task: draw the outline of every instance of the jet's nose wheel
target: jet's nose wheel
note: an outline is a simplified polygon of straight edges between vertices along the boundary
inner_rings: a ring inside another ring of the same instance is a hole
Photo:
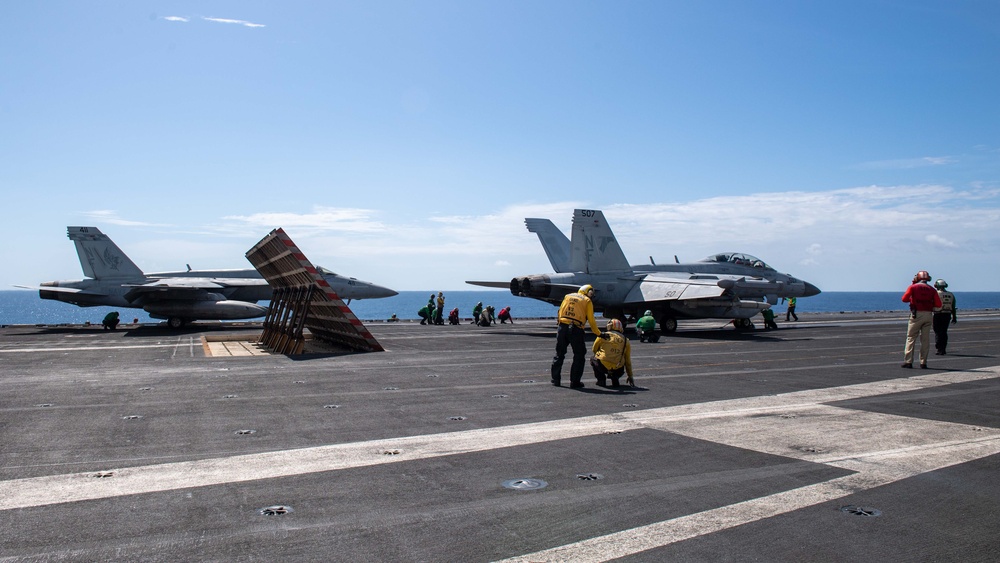
[[[182,327],[186,324],[185,320],[179,317],[170,317],[168,320],[168,326],[172,328],[177,329]]]
[[[676,332],[678,326],[677,321],[674,317],[666,316],[660,319],[661,330],[665,333],[672,333]]]

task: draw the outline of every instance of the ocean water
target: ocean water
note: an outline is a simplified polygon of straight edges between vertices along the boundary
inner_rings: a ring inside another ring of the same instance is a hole
[[[82,324],[88,321],[97,325],[110,310],[119,310],[123,322],[127,323],[137,318],[140,323],[159,322],[140,309],[115,309],[107,307],[83,308],[60,302],[40,299],[36,291],[13,290],[0,292],[0,325],[21,324]],[[901,292],[825,292],[816,296],[798,299],[797,313],[824,312],[905,311],[909,308],[900,301]],[[497,311],[506,306],[511,306],[513,318],[550,318],[555,316],[557,307],[533,299],[517,297],[504,290],[445,291],[446,312],[457,306],[463,318],[471,317],[472,308],[480,301],[487,305],[493,305]],[[405,291],[392,298],[354,301],[348,305],[361,320],[384,320],[395,314],[401,319],[418,319],[417,311],[427,303],[432,291]],[[1000,309],[1000,292],[955,292],[960,314],[963,309]],[[786,306],[779,303],[773,310],[783,314]]]

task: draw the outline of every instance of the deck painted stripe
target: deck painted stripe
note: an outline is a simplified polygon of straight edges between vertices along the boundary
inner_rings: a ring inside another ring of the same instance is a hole
[[[844,497],[926,472],[970,461],[1000,452],[1000,438],[994,437],[965,443],[914,449],[905,456],[869,456],[864,460],[870,464],[863,472],[820,483],[644,526],[634,528],[542,551],[502,560],[502,563],[532,563],[572,561],[582,563],[603,562],[667,546],[674,543],[750,523]]]
[[[998,378],[1000,367],[975,371],[936,373],[908,378],[832,388],[662,408],[458,432],[378,440],[193,461],[121,468],[107,467],[116,473],[112,478],[96,478],[93,472],[0,481],[0,510],[6,510],[154,492],[275,478],[491,450],[640,428],[660,428],[685,434],[736,420],[760,420],[761,428],[783,418],[753,416],[797,409],[817,409],[842,418],[853,418],[857,412],[818,405],[827,402],[939,387],[952,384]],[[783,493],[808,506],[838,491],[841,496],[870,481],[879,484],[937,468],[1000,452],[1000,430],[982,428],[968,440],[954,443],[940,441],[939,437],[960,428],[973,432],[968,425],[905,419],[918,435],[928,427],[927,442],[869,451],[852,451],[846,456],[826,456],[823,462],[863,472],[858,475]],[[746,522],[780,513],[783,508],[772,506],[776,495],[702,513],[724,515],[723,522]],[[888,473],[876,470],[888,460],[898,460],[898,469]],[[656,532],[657,546],[676,541],[673,535]],[[815,432],[815,425],[808,425],[809,417],[802,417],[800,432]],[[581,549],[588,554],[588,542],[556,549]],[[651,548],[641,544],[631,544],[631,553]],[[726,437],[716,435],[706,438],[723,444]],[[867,427],[867,435],[877,437],[877,428]],[[675,520],[687,523],[698,514]],[[939,460],[929,465],[926,457]],[[666,526],[663,522],[651,526]]]
[[[188,342],[175,342],[166,344],[134,345],[85,346],[64,347],[32,348],[16,348],[0,349],[0,353],[33,353],[44,352],[48,353],[57,352],[84,351],[91,351],[96,350],[105,351],[135,349],[175,348],[179,345],[188,345]],[[198,344],[200,347],[200,339]],[[193,345],[193,341],[189,344]]]

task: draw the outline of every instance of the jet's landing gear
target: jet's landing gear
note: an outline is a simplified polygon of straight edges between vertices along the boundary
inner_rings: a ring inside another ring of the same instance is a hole
[[[170,317],[167,321],[168,326],[172,328],[177,329],[181,328],[187,324],[188,320],[178,317]]]
[[[734,319],[733,322],[734,327],[738,330],[754,330],[755,327],[751,320],[747,318],[741,318],[739,319]]]
[[[676,332],[678,324],[676,318],[669,316],[665,316],[660,319],[660,327],[663,333],[672,333]]]

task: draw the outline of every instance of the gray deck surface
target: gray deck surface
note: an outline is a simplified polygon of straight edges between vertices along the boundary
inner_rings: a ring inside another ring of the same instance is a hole
[[[682,322],[679,333],[652,345],[632,340],[637,389],[614,391],[596,387],[588,365],[583,391],[550,386],[548,370],[555,342],[551,319],[490,327],[368,323],[386,353],[206,358],[200,338],[248,331],[244,326],[197,324],[179,332],[149,325],[109,332],[93,327],[8,327],[0,329],[0,561],[535,561],[998,561],[1000,552],[1000,312],[966,312],[951,330],[948,356],[930,356],[930,369],[900,369],[906,318],[899,315],[807,314],[775,331],[736,332],[719,321]],[[269,506],[290,509],[286,514],[262,515]],[[562,372],[568,384],[569,356]]]

